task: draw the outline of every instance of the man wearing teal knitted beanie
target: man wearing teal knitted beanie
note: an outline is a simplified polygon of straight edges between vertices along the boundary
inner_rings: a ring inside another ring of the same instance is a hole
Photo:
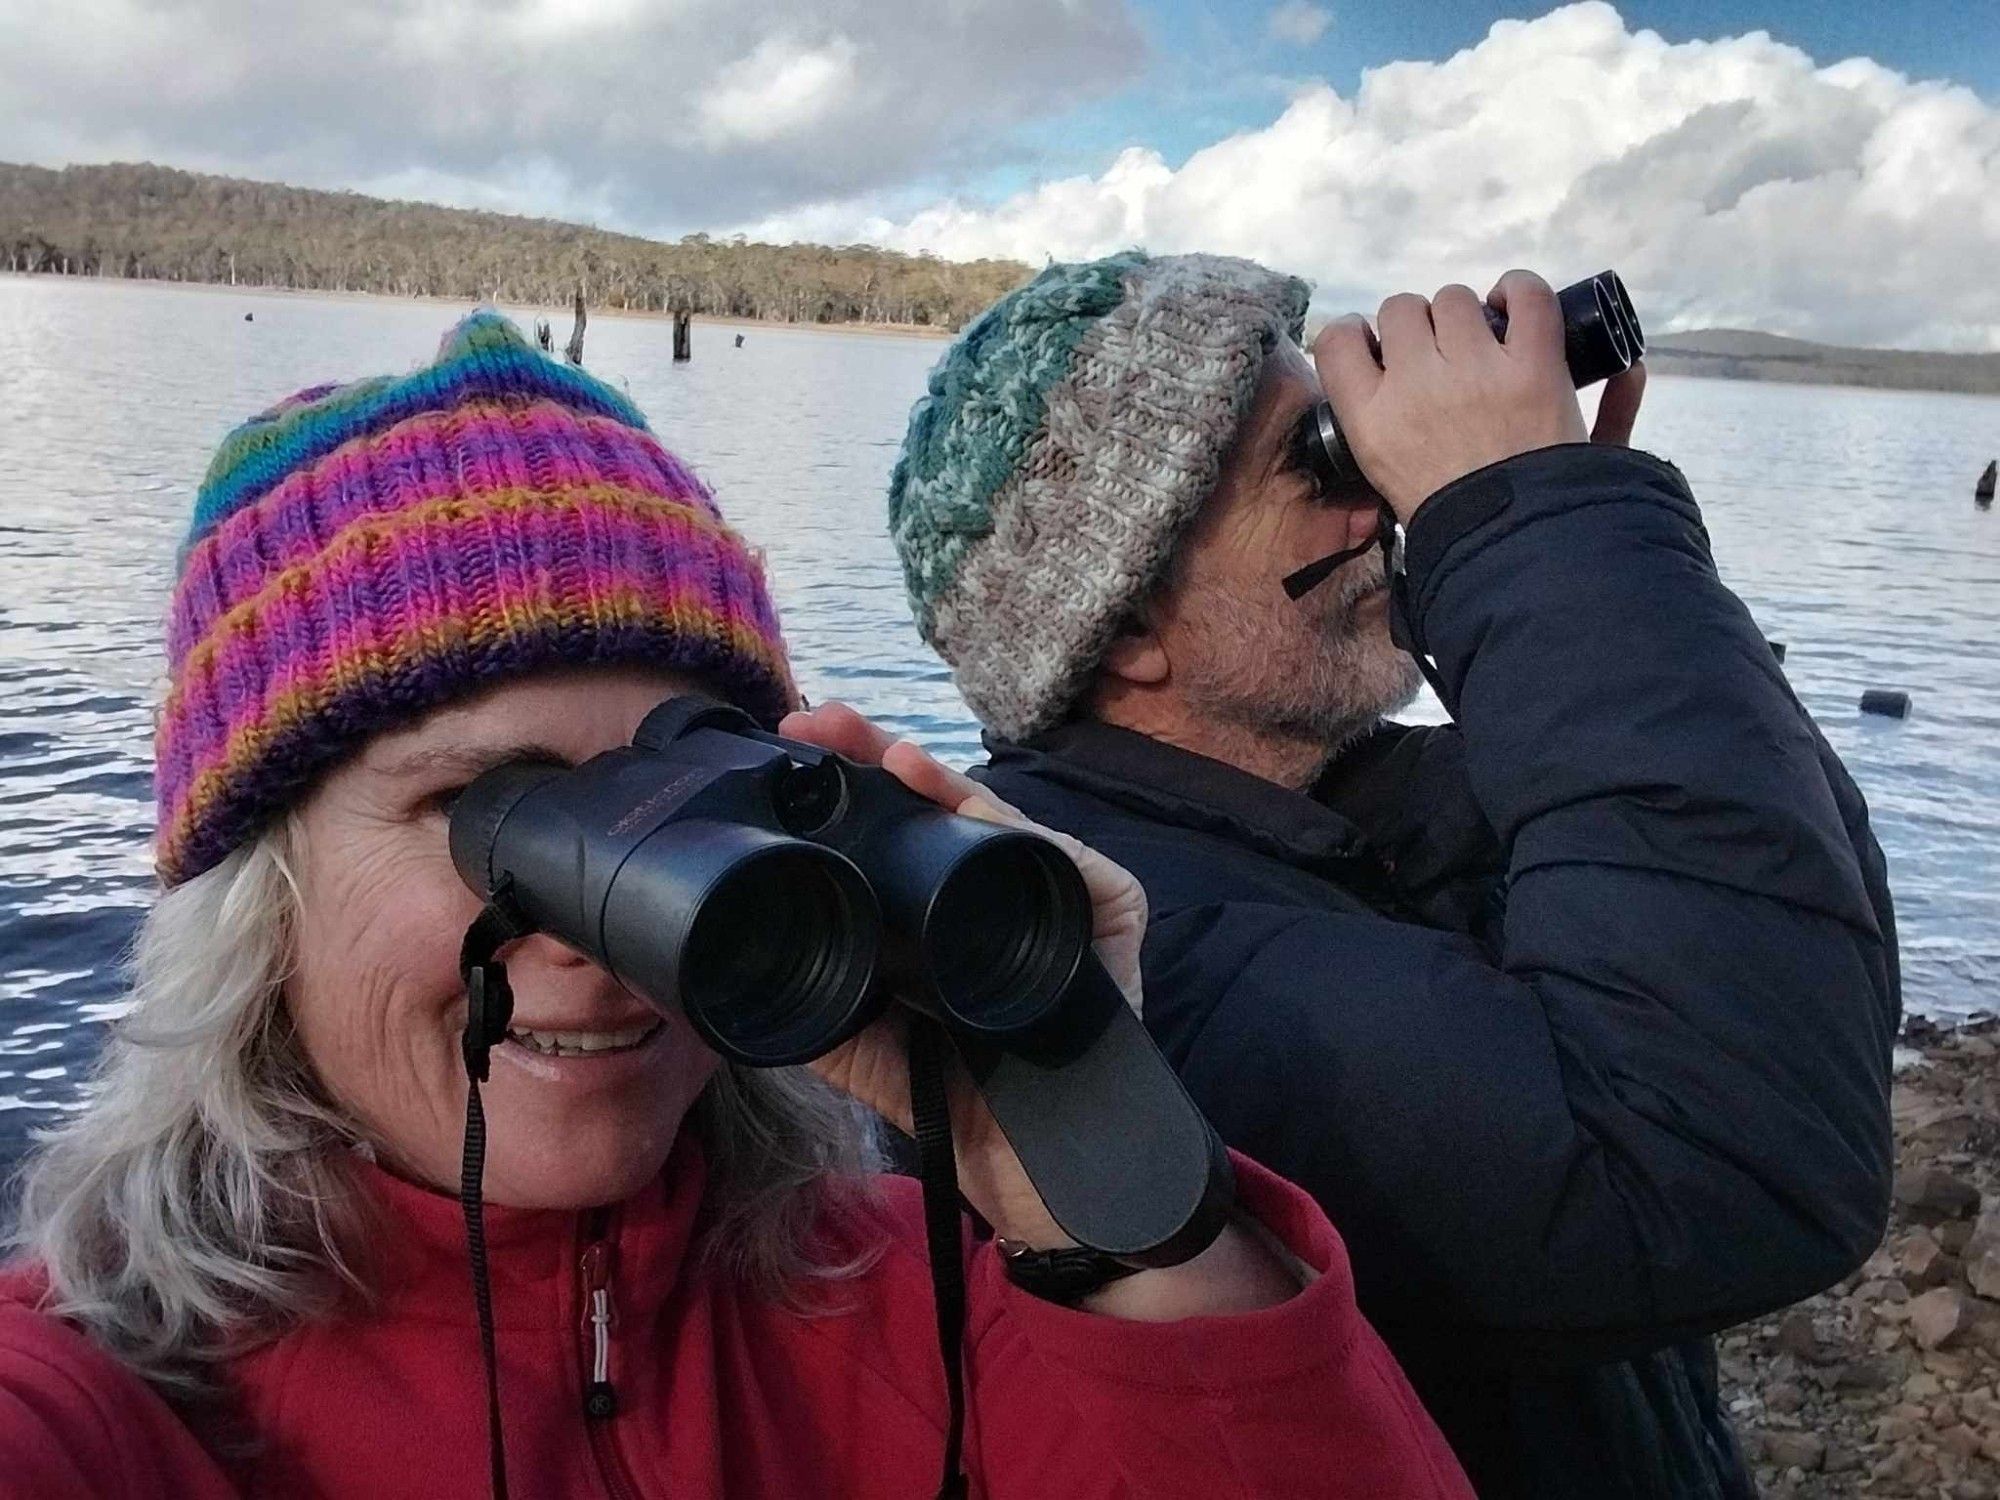
[[[1890,1171],[1888,1053],[1899,1006],[1893,914],[1863,799],[1796,699],[1747,611],[1720,581],[1695,501],[1679,469],[1627,447],[1643,373],[1612,381],[1589,432],[1565,367],[1561,314],[1546,281],[1511,271],[1486,299],[1509,315],[1501,337],[1468,287],[1390,298],[1375,321],[1339,318],[1304,352],[1305,285],[1242,260],[1133,254],[1048,269],[972,323],[935,369],[892,480],[888,517],[918,623],[988,731],[984,783],[1039,822],[1074,834],[1136,873],[1148,892],[1145,1021],[1225,1139],[1312,1190],[1347,1237],[1359,1294],[1487,1500],[1748,1499],[1753,1487],[1719,1401],[1712,1332],[1818,1291],[1864,1260],[1881,1235]],[[1297,460],[1296,433],[1324,396],[1369,483],[1327,493]],[[1427,728],[1381,722],[1412,693],[1420,666],[1455,722]],[[1348,556],[1296,600],[1283,583],[1308,563]]]
[[[1081,265],[1054,266],[974,322],[935,370],[892,481],[889,513],[920,631],[952,666],[959,690],[984,724],[1016,741],[1051,727],[1074,708],[1136,605],[1154,590],[1216,488],[1237,435],[1271,427],[1319,392],[1299,343],[1309,292],[1304,282],[1238,259],[1199,255],[1154,259],[1135,252]],[[1383,629],[1381,558],[1376,555],[1299,604],[1245,589],[1228,567],[1193,567],[1168,599],[1181,630],[1174,694],[1189,701],[1190,718],[1244,748],[1245,733],[1287,742],[1291,760],[1319,764],[1343,736],[1407,701],[1421,679]],[[1276,509],[1247,521],[1286,533],[1265,538],[1310,560],[1367,540],[1377,521],[1369,504]],[[1114,675],[1103,688],[1154,718]],[[1194,546],[1179,551],[1188,560],[1225,562],[1222,553]],[[1221,524],[1227,506],[1206,505],[1209,525]],[[1270,477],[1232,473],[1234,489]]]

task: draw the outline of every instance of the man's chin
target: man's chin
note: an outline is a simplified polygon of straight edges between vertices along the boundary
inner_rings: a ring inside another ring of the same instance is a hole
[[[1357,628],[1347,636],[1339,673],[1353,688],[1349,701],[1341,706],[1343,719],[1371,722],[1409,707],[1424,687],[1424,677],[1414,658],[1392,642],[1387,613],[1388,589],[1382,588],[1358,601],[1352,620]]]
[[[1396,651],[1397,669],[1400,679],[1386,695],[1377,716],[1388,716],[1407,708],[1417,699],[1425,685],[1425,680],[1417,661],[1407,653],[1392,647]]]

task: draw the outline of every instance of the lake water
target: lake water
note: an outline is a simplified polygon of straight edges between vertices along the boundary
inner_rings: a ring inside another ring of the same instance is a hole
[[[74,1100],[101,1022],[118,1011],[117,960],[150,896],[149,714],[162,686],[158,636],[174,550],[212,446],[229,426],[282,395],[317,381],[409,368],[427,358],[455,312],[446,306],[0,277],[0,1176],[34,1124]],[[1972,480],[2000,445],[2000,398],[1655,379],[1640,441],[1681,463],[1703,505],[1723,572],[1772,636],[1789,644],[1789,676],[1868,795],[1893,870],[1909,1008],[1947,1018],[1994,1006],[2000,965],[2000,513],[1974,511]],[[977,734],[945,671],[916,638],[883,522],[883,494],[908,411],[942,345],[934,340],[777,329],[697,326],[693,362],[675,368],[666,322],[593,318],[587,336],[588,368],[626,387],[665,440],[705,474],[733,522],[765,549],[805,691],[815,700],[839,696],[960,764],[978,756]],[[1916,709],[1906,722],[1859,716],[1855,703],[1867,686],[1909,689]]]

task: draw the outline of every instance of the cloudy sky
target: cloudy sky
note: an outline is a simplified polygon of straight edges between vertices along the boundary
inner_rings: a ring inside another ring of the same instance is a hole
[[[146,159],[206,170],[569,218],[671,238],[697,229],[1025,259],[1092,255],[1131,245],[1245,253],[1313,278],[1320,309],[1370,308],[1389,291],[1489,279],[1518,262],[1565,280],[1610,264],[1626,273],[1654,327],[1748,326],[1849,343],[2000,350],[2000,4],[1954,0],[1634,0],[1502,5],[1476,0],[465,0],[346,0],[327,6],[220,0],[0,0],[0,160],[50,163]]]

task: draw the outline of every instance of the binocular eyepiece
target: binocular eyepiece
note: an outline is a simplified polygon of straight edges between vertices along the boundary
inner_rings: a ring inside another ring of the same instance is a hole
[[[1645,335],[1623,281],[1615,271],[1608,270],[1562,289],[1556,294],[1563,318],[1565,358],[1573,383],[1579,389],[1619,374],[1645,355]],[[1340,430],[1330,402],[1322,401],[1302,420],[1294,436],[1299,464],[1329,490],[1356,487],[1366,482]],[[1483,312],[1497,339],[1505,336],[1507,315],[1489,306]]]
[[[484,897],[506,876],[511,899],[533,925],[585,953],[640,995],[676,1005],[717,1053],[748,1066],[783,1066],[823,1055],[872,1020],[889,990],[966,1032],[1002,1038],[1035,1030],[1059,1004],[1091,941],[1090,902],[1074,863],[1049,839],[948,814],[882,771],[761,731],[742,711],[695,696],[666,701],[643,722],[633,743],[568,770],[517,761],[486,772],[463,792],[451,812],[451,854],[463,879]]]

